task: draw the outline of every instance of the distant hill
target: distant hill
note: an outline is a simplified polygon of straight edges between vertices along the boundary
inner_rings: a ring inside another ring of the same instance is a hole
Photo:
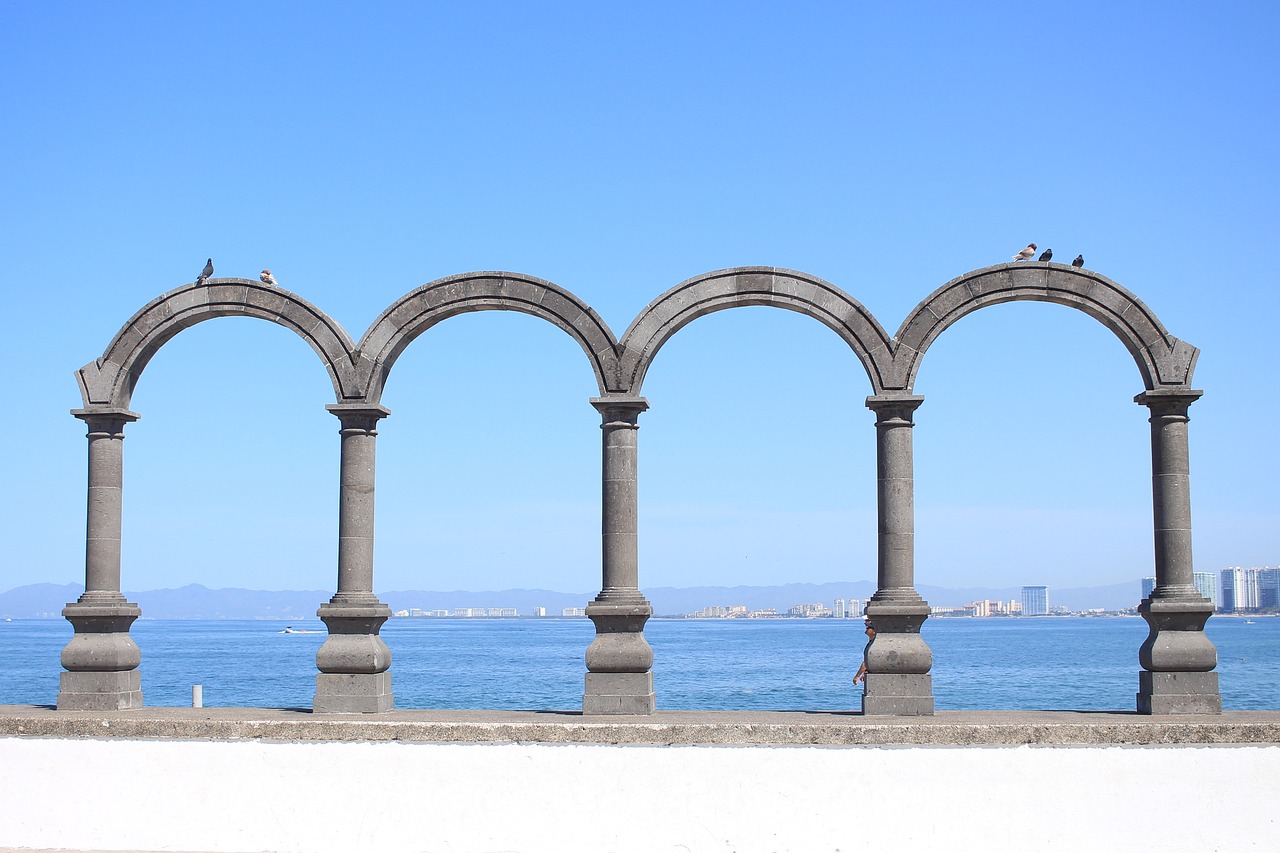
[[[83,592],[84,588],[83,584],[64,584],[41,583],[19,587],[0,594],[0,618],[43,618],[52,617],[61,618],[61,610],[68,603],[77,599]]]
[[[299,621],[315,618],[316,608],[331,597],[331,591],[263,591],[234,588],[210,589],[196,583],[177,588],[124,593],[140,606],[146,619],[278,619]],[[835,598],[869,598],[876,586],[868,581],[838,583],[749,586],[656,587],[643,590],[658,615],[683,615],[710,606],[745,606],[749,609],[774,609],[781,612],[798,603],[823,603],[830,607]],[[416,608],[427,610],[486,607],[516,608],[523,616],[531,613],[535,607],[545,607],[549,615],[558,615],[564,607],[584,607],[595,595],[595,591],[572,593],[538,589],[512,589],[496,591],[431,591],[413,590],[382,592],[378,596],[395,611]],[[81,595],[83,585],[32,584],[0,593],[0,618],[61,618],[61,608]],[[1049,590],[1050,604],[1076,609],[1122,609],[1135,606],[1141,598],[1140,580],[1113,585]],[[933,606],[959,606],[978,599],[1020,600],[1021,588],[948,588],[925,585],[918,587],[921,595]]]

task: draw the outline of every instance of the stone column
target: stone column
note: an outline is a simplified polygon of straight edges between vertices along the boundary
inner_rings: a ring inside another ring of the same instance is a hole
[[[1217,649],[1204,633],[1204,626],[1213,609],[1212,602],[1195,590],[1193,573],[1189,476],[1188,409],[1203,393],[1185,388],[1149,390],[1134,399],[1151,410],[1153,504],[1156,584],[1150,596],[1139,605],[1139,611],[1149,625],[1149,635],[1138,652],[1141,667],[1136,710],[1145,714],[1221,714],[1221,702],[1216,671]]]
[[[638,514],[637,435],[639,414],[649,407],[644,397],[616,397],[592,398],[591,403],[602,414],[602,590],[585,611],[596,627],[596,637],[587,649],[583,714],[651,714],[656,709],[652,675],[653,653],[642,631],[653,610],[638,588]]]
[[[142,611],[121,594],[122,489],[124,424],[138,420],[138,414],[119,408],[74,410],[72,414],[86,422],[88,429],[88,484],[86,546],[85,592],[61,612],[74,627],[75,634],[60,656],[63,667],[57,703],[58,710],[120,710],[143,707],[139,672],[140,650],[129,634],[131,624]]]
[[[392,611],[373,594],[375,450],[377,421],[391,413],[382,406],[362,404],[338,404],[325,407],[341,420],[341,457],[338,566],[338,586],[336,594],[316,612],[328,628],[329,636],[316,654],[318,670],[313,710],[317,713],[368,713],[390,711],[394,706],[390,672],[391,652],[378,633]]]
[[[866,613],[877,633],[866,649],[867,672],[862,700],[863,714],[910,716],[934,714],[931,678],[932,653],[919,632],[931,609],[914,589],[914,546],[913,413],[924,398],[903,393],[868,397],[866,404],[877,416],[878,589],[867,604]]]

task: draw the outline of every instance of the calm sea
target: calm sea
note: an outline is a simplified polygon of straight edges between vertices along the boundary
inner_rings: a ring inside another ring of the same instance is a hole
[[[927,620],[922,631],[934,654],[934,694],[938,709],[1020,709],[1133,710],[1137,685],[1137,651],[1148,630],[1139,618],[935,619]],[[660,709],[857,709],[860,693],[850,683],[864,644],[860,620],[787,620],[651,620],[645,632],[655,652],[655,686]],[[585,649],[594,633],[586,618],[532,620],[392,619],[382,632],[393,653],[393,684],[398,708],[570,709],[580,708]],[[192,684],[202,684],[205,706],[309,707],[314,690],[315,653],[325,637],[323,623],[290,623],[319,633],[283,634],[284,623],[265,621],[139,621],[131,632],[143,651],[143,691],[147,705],[189,706]],[[1224,707],[1235,710],[1280,708],[1280,618],[1212,618],[1206,630],[1219,649],[1220,686]],[[58,688],[59,656],[72,631],[64,620],[17,620],[0,624],[0,704],[54,704]]]

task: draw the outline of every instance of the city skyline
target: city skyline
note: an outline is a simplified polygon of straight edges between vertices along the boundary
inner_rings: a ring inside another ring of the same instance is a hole
[[[1031,240],[1118,282],[1149,306],[1171,333],[1202,350],[1193,385],[1206,393],[1190,410],[1191,495],[1196,568],[1276,563],[1280,462],[1269,448],[1280,399],[1270,324],[1280,300],[1269,257],[1236,245],[1272,245],[1280,227],[1273,57],[1267,39],[1280,18],[1273,8],[1146,10],[1096,3],[1043,12],[1037,27],[1072,58],[1052,61],[1041,39],[1008,39],[1002,27],[1018,7],[989,12],[939,6],[926,13],[820,4],[785,10],[748,2],[729,14],[710,7],[509,8],[500,20],[466,8],[314,9],[304,32],[286,10],[235,4],[218,13],[21,5],[0,8],[0,65],[15,84],[0,94],[15,131],[0,142],[7,163],[0,278],[0,324],[15,356],[8,386],[23,415],[0,454],[9,486],[2,500],[0,586],[84,580],[85,447],[74,371],[97,357],[134,312],[160,294],[194,280],[209,256],[218,276],[257,277],[261,269],[359,335],[397,297],[444,275],[507,268],[548,280],[583,298],[617,334],[658,295],[689,277],[728,266],[765,265],[802,270],[846,290],[891,331],[927,294],[959,274],[1006,260]],[[921,368],[914,435],[916,584],[1007,587],[1033,576],[1054,588],[1113,584],[1153,572],[1149,412],[1132,401],[1143,385],[1130,353],[1097,321],[1061,305],[1017,303],[977,311],[941,336]],[[876,439],[866,370],[830,330],[801,315],[756,306],[703,316],[678,332],[653,362],[639,424],[640,586],[876,581]],[[487,312],[450,318],[409,346],[389,379],[378,443],[376,587],[600,587],[600,425],[593,378],[578,346],[558,329],[529,317]],[[123,588],[207,585],[332,589],[336,583],[338,427],[328,378],[302,342],[267,322],[225,317],[185,330],[154,355],[138,385],[125,442]],[[192,31],[222,51],[216,69],[191,58]]]

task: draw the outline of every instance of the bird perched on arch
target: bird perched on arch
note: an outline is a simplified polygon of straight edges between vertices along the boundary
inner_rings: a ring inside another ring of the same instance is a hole
[[[1075,259],[1071,262],[1071,266],[1078,268],[1082,268],[1084,263],[1083,254],[1078,254]]]
[[[196,286],[204,285],[207,280],[214,274],[214,268],[213,263],[211,258],[209,258],[195,282]]]
[[[274,286],[278,284],[270,269],[263,269],[260,274],[260,279],[263,283]]]
[[[1038,257],[1038,261],[1045,262],[1052,260],[1053,252],[1051,248],[1046,248],[1046,250]]]
[[[1033,242],[1012,257],[1013,261],[1021,261],[1031,259],[1035,254],[1037,248],[1036,244]]]

